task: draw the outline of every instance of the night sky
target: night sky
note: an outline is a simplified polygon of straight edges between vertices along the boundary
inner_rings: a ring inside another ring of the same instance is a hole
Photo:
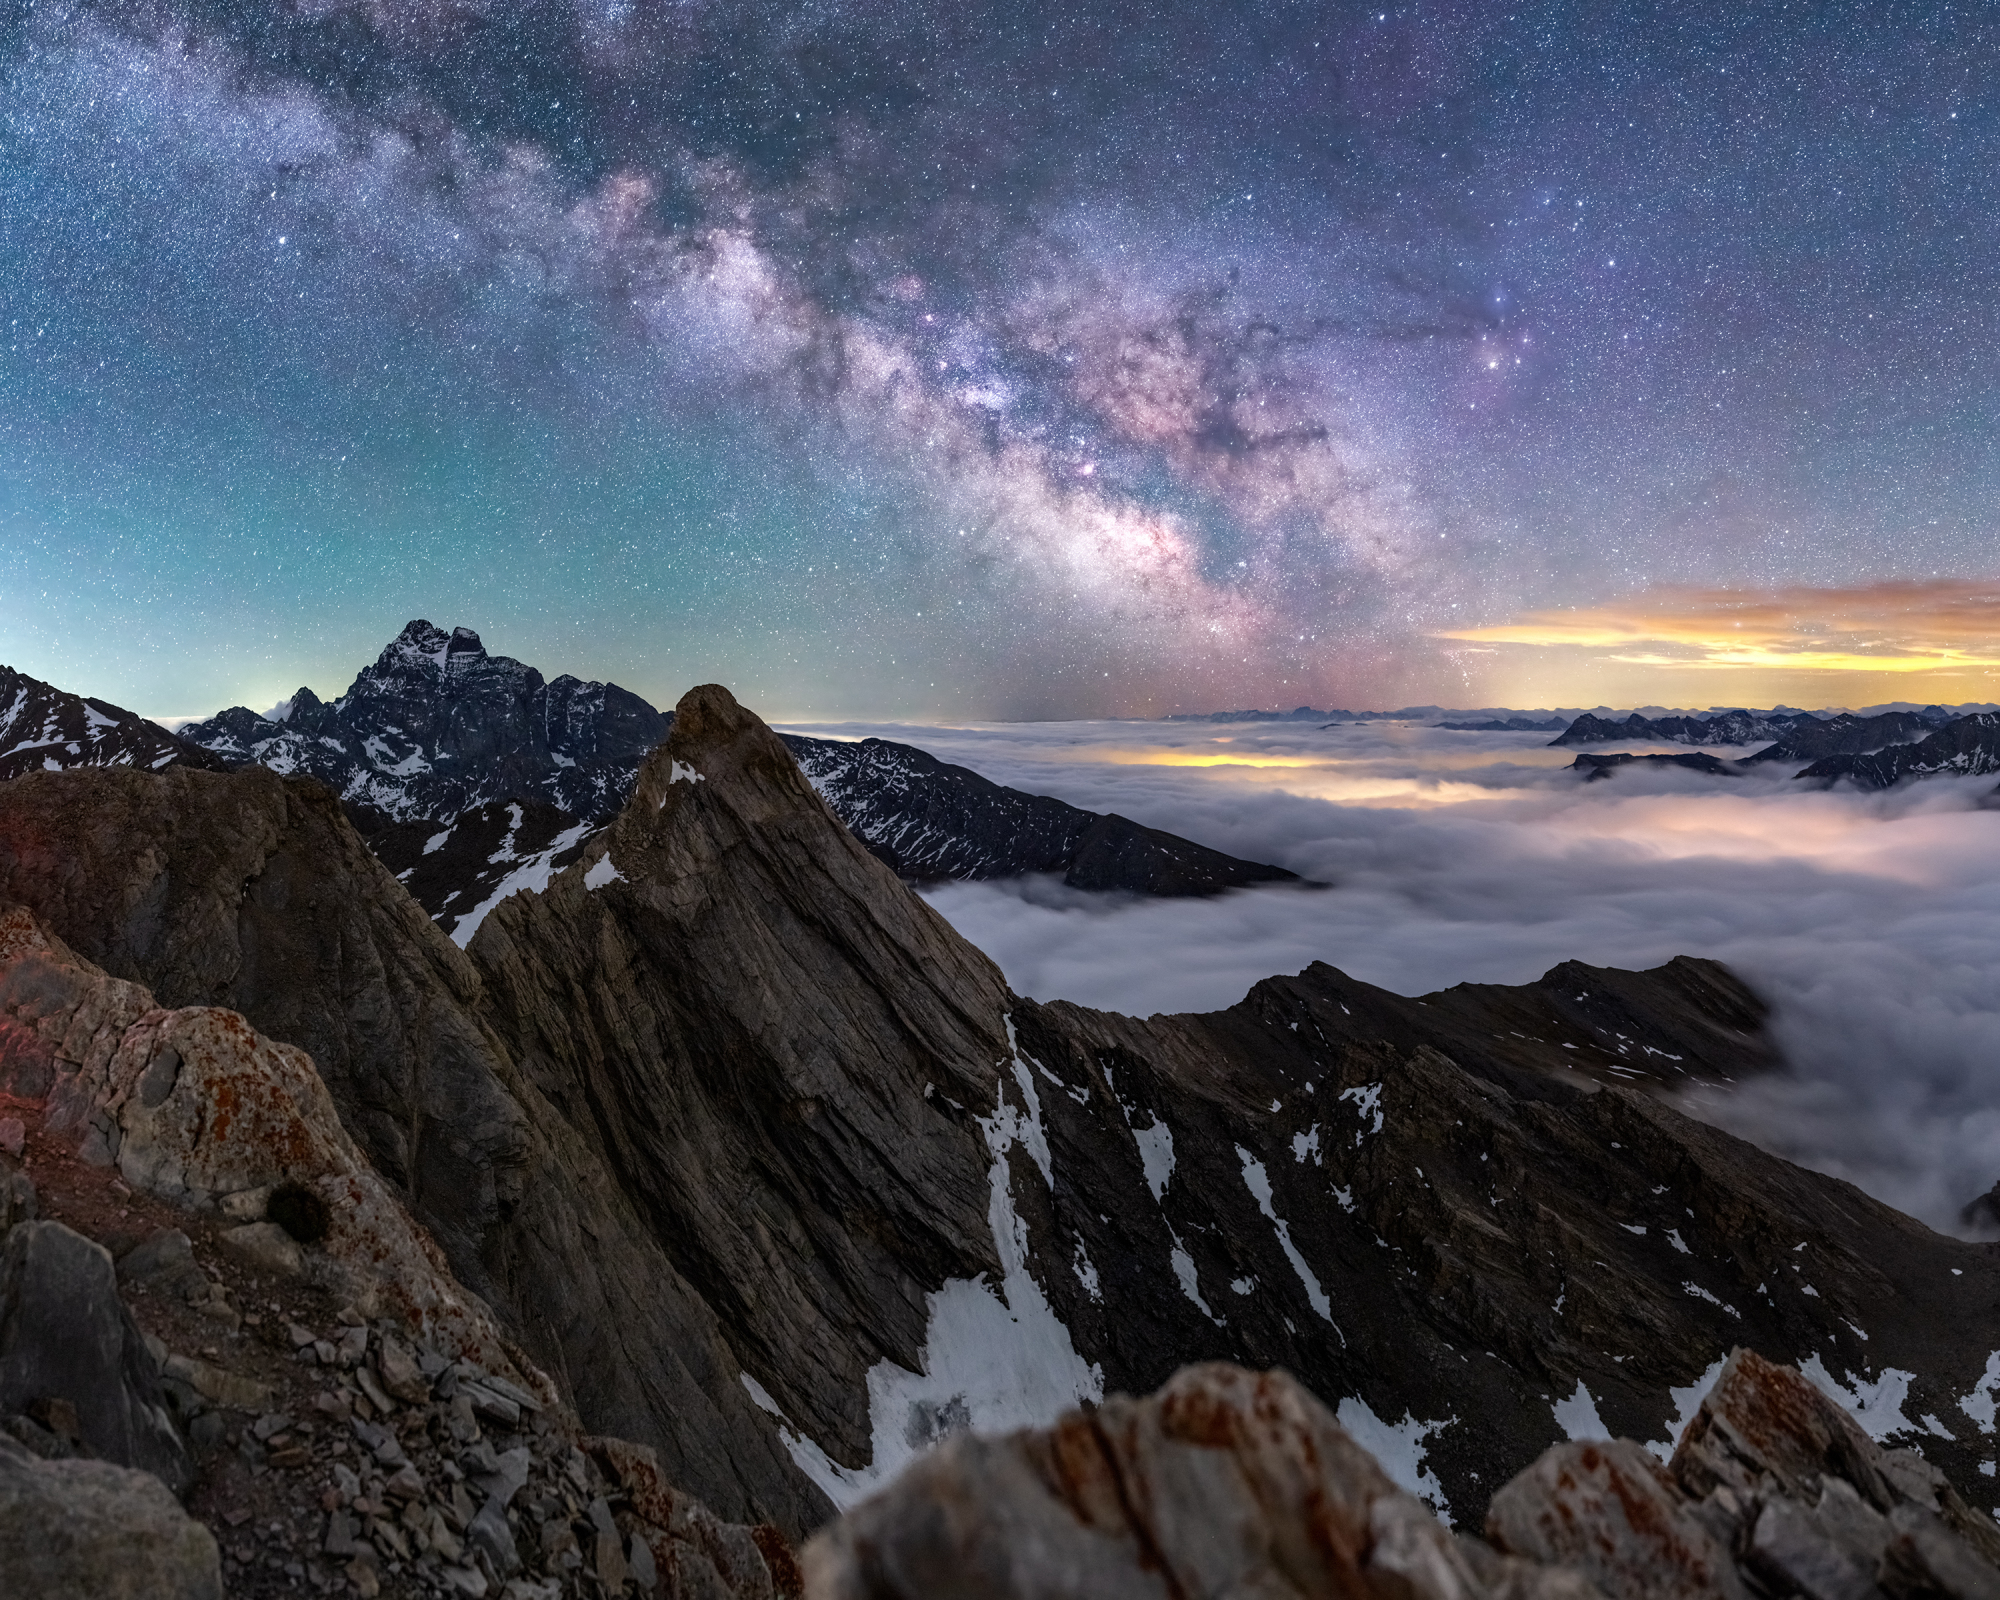
[[[333,695],[411,617],[478,627],[491,649],[671,699],[716,678],[776,716],[1066,717],[1254,705],[1850,703],[1994,698],[2000,336],[2000,25],[1983,5],[1545,6],[666,4],[641,0],[0,3],[0,661],[157,716],[270,703],[302,682]],[[1759,649],[1731,658],[1742,595],[1761,595]]]

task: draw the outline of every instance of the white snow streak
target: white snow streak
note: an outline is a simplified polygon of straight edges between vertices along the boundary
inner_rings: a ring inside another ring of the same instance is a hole
[[[1049,1181],[1049,1153],[1027,1065],[1013,1047],[1011,1016],[1006,1021],[1014,1080],[1025,1090],[1026,1107],[1008,1105],[1002,1075],[993,1116],[977,1119],[992,1154],[988,1218],[1002,1271],[999,1294],[981,1277],[950,1281],[928,1297],[930,1315],[920,1373],[883,1360],[868,1373],[872,1449],[868,1465],[851,1469],[832,1461],[816,1443],[781,1423],[779,1436],[797,1465],[843,1510],[876,1491],[933,1444],[958,1431],[992,1434],[1045,1424],[1081,1401],[1103,1398],[1102,1368],[1084,1361],[1028,1269],[1028,1232],[1012,1201],[1009,1152],[1019,1142]]]

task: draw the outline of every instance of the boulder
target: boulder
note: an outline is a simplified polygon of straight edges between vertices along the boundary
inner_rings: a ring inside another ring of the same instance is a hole
[[[803,1555],[808,1600],[912,1600],[946,1592],[962,1600],[1176,1600],[1182,1596],[1256,1595],[1262,1600],[1331,1595],[1399,1600],[1463,1600],[1504,1594],[1518,1600],[1586,1600],[1597,1592],[1573,1573],[1468,1551],[1417,1500],[1396,1486],[1314,1397],[1288,1376],[1214,1363],[1182,1369],[1158,1394],[1140,1401],[1117,1395],[1094,1410],[1069,1412],[1049,1428],[997,1438],[958,1436],[918,1462],[892,1485],[813,1538]]]
[[[33,1596],[38,1600],[223,1600],[218,1548],[208,1529],[188,1516],[155,1475],[99,1461],[40,1461],[0,1435],[0,1586],[10,1595]]]
[[[0,1415],[23,1411],[36,1404],[61,1401],[73,1406],[79,1440],[90,1453],[106,1461],[151,1472],[177,1494],[186,1488],[193,1474],[187,1451],[168,1415],[158,1375],[140,1331],[119,1298],[112,1260],[104,1249],[58,1222],[36,1221],[16,1225],[0,1247]]]

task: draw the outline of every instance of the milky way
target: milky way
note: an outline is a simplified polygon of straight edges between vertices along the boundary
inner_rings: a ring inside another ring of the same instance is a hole
[[[1077,715],[1240,704],[1478,702],[1483,657],[1445,636],[1667,585],[1851,585],[1989,574],[1997,261],[1992,37],[1945,8],[1693,6],[1606,19],[1599,8],[700,4],[129,2],[0,10],[0,653],[20,669],[162,715],[312,686],[330,694],[410,616],[473,622],[507,653],[623,682],[659,700],[716,677],[777,712]]]

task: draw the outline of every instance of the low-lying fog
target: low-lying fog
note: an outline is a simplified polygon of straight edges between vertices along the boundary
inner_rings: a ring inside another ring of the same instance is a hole
[[[1994,779],[1932,780],[1889,794],[1817,791],[1791,782],[1791,767],[1733,779],[1629,769],[1588,785],[1566,769],[1575,752],[1546,747],[1551,734],[1468,734],[1402,724],[1177,724],[1120,722],[943,728],[845,725],[799,731],[903,740],[1007,784],[1124,816],[1333,885],[1323,892],[1270,887],[1197,902],[1090,897],[1045,881],[946,886],[927,898],[999,963],[1018,992],[1140,1014],[1227,1007],[1259,978],[1325,960],[1356,977],[1410,995],[1465,981],[1527,982],[1561,960],[1646,968],[1683,952],[1727,961],[1771,1002],[1791,1074],[1703,1098],[1689,1110],[1796,1161],[1845,1178],[1939,1229],[1962,1234],[1960,1207],[2000,1179],[2000,811],[1979,808]]]

